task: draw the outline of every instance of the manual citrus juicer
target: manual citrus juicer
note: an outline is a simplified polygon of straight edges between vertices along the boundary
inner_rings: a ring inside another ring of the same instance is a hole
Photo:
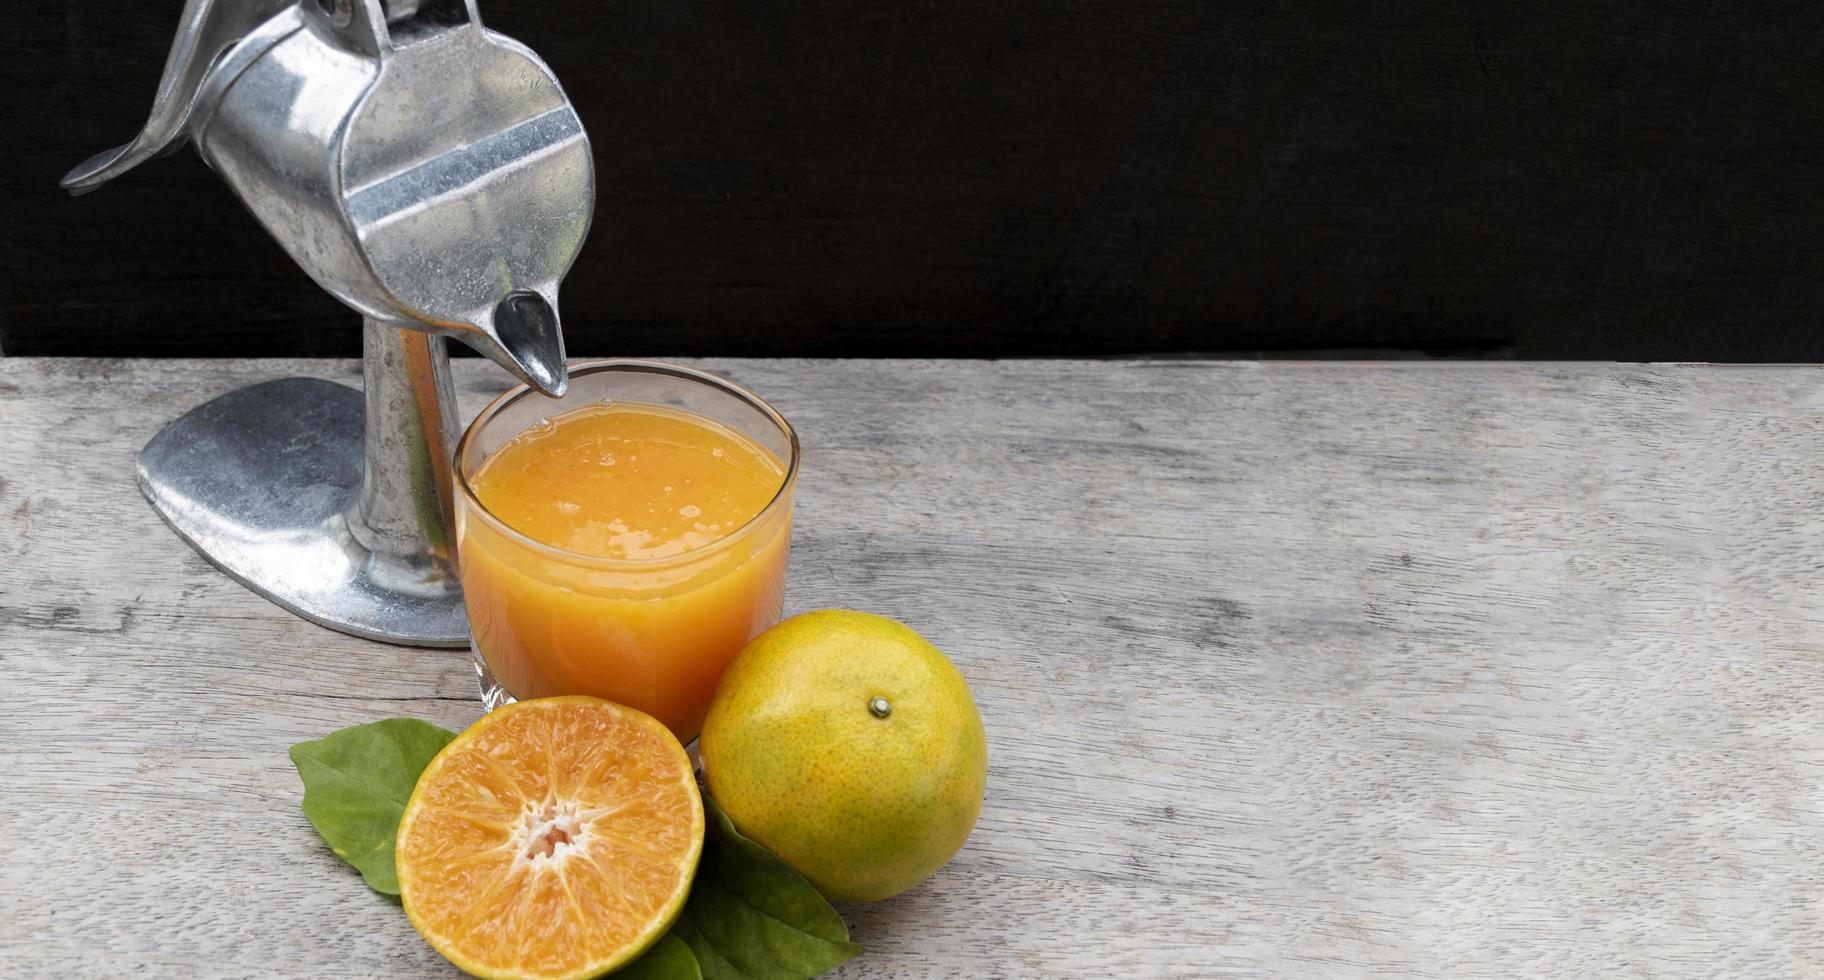
[[[561,395],[568,375],[557,309],[557,291],[588,230],[595,192],[589,144],[572,106],[548,68],[524,45],[483,28],[473,0],[188,0],[146,127],[130,144],[99,154],[71,171],[61,184],[80,195],[188,139],[310,278],[364,318],[364,397],[346,386],[310,377],[275,380],[227,393],[171,422],[142,449],[138,467],[139,487],[168,524],[208,560],[258,593],[318,624],[377,640],[428,647],[468,644],[451,525],[451,462],[459,422],[443,337],[458,337],[542,393]]]

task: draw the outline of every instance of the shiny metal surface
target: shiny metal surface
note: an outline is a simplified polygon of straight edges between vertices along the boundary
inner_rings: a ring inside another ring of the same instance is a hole
[[[60,183],[73,193],[84,193],[153,157],[181,145],[200,86],[218,56],[288,5],[284,0],[187,0],[174,43],[168,55],[148,121],[136,138],[127,144],[101,152],[70,171]]]
[[[250,386],[212,400],[171,422],[142,449],[138,463],[139,486],[164,520],[214,565],[260,594],[313,622],[370,639],[424,646],[464,646],[468,636],[459,589],[439,571],[395,562],[392,556],[367,549],[347,519],[359,507],[363,481],[363,397],[355,389],[319,379],[292,378]]]
[[[474,3],[367,0],[189,0],[149,122],[136,140],[76,167],[62,182],[72,192],[88,191],[187,137],[306,274],[364,318],[366,329],[366,411],[343,388],[318,382],[275,383],[222,397],[172,423],[142,453],[139,478],[147,496],[178,532],[229,574],[309,619],[353,633],[398,642],[459,646],[465,637],[450,534],[450,455],[456,432],[443,336],[458,337],[540,392],[560,395],[568,380],[557,292],[588,231],[594,203],[594,173],[587,136],[551,71],[526,47],[484,28]]]
[[[524,47],[482,28],[477,17],[459,25],[384,24],[371,1],[355,4],[352,24],[340,28],[312,2],[286,9],[256,34],[267,47],[239,73],[225,71],[205,81],[190,129],[200,152],[311,278],[363,316],[387,323],[457,336],[542,392],[561,393],[565,375],[557,292],[590,226],[594,195],[592,160],[580,123],[549,69]]]
[[[367,321],[364,334],[364,467],[360,490],[345,515],[352,537],[370,556],[367,575],[376,583],[414,594],[439,594],[460,602],[460,587],[456,572],[453,524],[451,467],[459,430],[444,338]]]

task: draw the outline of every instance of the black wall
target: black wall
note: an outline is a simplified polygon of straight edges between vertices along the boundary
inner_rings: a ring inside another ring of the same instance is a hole
[[[578,353],[981,354],[1392,348],[1541,357],[1824,360],[1824,5],[1565,2],[1277,4],[1179,0],[482,0],[486,23],[540,50],[568,87],[595,142],[600,193],[595,230],[563,293],[569,346]],[[8,154],[0,173],[0,348],[8,354],[354,354],[359,344],[354,316],[315,290],[188,149],[79,200],[57,190],[57,177],[91,153],[129,138],[143,121],[181,4],[176,0],[14,3],[0,42],[0,95]]]

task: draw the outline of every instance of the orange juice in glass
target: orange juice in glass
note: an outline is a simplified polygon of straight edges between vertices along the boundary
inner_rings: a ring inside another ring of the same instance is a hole
[[[751,393],[706,372],[648,361],[612,360],[575,365],[564,397],[552,399],[519,387],[496,400],[470,425],[457,449],[456,525],[461,576],[483,698],[490,709],[509,699],[587,693],[641,709],[663,721],[685,743],[696,736],[723,668],[749,640],[778,621],[781,614],[799,450],[796,435],[780,414]]]

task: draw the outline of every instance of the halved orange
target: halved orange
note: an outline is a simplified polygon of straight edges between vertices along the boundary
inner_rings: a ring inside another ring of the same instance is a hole
[[[703,806],[685,749],[662,723],[637,710],[587,696],[525,700],[493,710],[447,745],[422,773],[399,825],[395,858],[404,909],[416,929],[436,950],[464,971],[483,978],[542,980],[596,976],[631,961],[665,933],[683,906],[702,851],[705,823]]]

